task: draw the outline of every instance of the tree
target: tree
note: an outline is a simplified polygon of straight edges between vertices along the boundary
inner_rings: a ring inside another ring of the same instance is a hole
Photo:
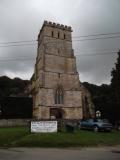
[[[26,88],[29,83],[29,81],[27,80],[23,80],[19,78],[17,78],[11,79],[5,76],[1,76],[3,77],[0,77],[0,97],[10,96],[13,95],[11,96],[16,95],[16,96],[20,95],[25,96],[26,94],[24,92]]]
[[[112,97],[110,98],[114,99],[112,101],[112,110],[116,120],[120,120],[120,51],[119,49],[117,61],[115,64],[115,68],[112,69],[111,76],[112,76],[111,83],[111,89]]]
[[[116,98],[117,103],[120,103],[120,51],[119,49],[117,61],[115,64],[115,68],[113,68],[111,74],[112,78],[111,81],[111,85],[114,95]]]

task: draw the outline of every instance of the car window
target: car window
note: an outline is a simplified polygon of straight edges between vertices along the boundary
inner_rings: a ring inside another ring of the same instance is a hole
[[[93,119],[91,119],[87,121],[92,122],[93,122]]]

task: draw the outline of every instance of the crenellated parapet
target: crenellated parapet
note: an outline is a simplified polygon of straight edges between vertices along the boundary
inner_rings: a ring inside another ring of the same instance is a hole
[[[71,41],[71,36],[72,28],[69,26],[61,24],[48,21],[45,20],[40,31],[38,35],[38,41],[40,42],[42,38],[43,35],[46,35],[50,37],[50,36],[52,37],[66,40]],[[45,27],[45,31],[44,29]],[[40,37],[41,35],[41,39]]]
[[[54,27],[65,30],[70,31],[72,32],[72,28],[70,26],[64,25],[57,23],[46,21],[44,21],[43,26],[49,26]]]

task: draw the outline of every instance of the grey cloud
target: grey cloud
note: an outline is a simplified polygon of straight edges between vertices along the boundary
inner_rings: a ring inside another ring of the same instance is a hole
[[[0,42],[5,42],[27,40],[36,40],[37,36],[42,24],[45,19],[59,23],[62,23],[67,25],[71,25],[73,29],[73,36],[85,35],[101,33],[120,32],[120,17],[119,19],[120,11],[120,0],[76,0],[78,1],[70,0],[51,0],[53,1],[45,0],[11,0],[0,0]],[[116,58],[116,53],[115,55],[97,56],[77,56],[77,66],[81,81],[86,81],[98,84],[110,82],[110,72],[114,65]],[[120,37],[115,39],[111,39],[91,41],[78,42],[73,41],[73,47],[75,51],[75,55],[97,53],[93,50],[109,49],[109,51],[118,49],[120,46]],[[21,78],[25,78],[29,79],[32,74],[34,68],[35,60],[34,58],[33,61],[22,61],[22,60],[11,62],[13,61],[1,62],[0,60],[0,75],[6,74],[10,76],[21,76]],[[0,59],[4,59],[8,57],[36,57],[37,51],[37,46],[23,46],[25,47],[20,47],[0,48]]]

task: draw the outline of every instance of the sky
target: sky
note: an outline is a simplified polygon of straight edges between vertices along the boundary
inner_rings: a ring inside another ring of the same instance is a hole
[[[34,67],[37,50],[37,46],[34,42],[30,42],[29,45],[25,45],[27,42],[21,43],[7,43],[10,42],[29,41],[33,41],[37,39],[38,34],[41,28],[44,21],[45,20],[66,25],[71,26],[73,30],[72,37],[73,35],[73,45],[74,53],[76,57],[77,65],[77,69],[79,73],[81,82],[87,82],[99,85],[103,84],[109,84],[111,77],[111,71],[114,66],[117,57],[117,53],[120,47],[120,0],[0,0],[0,76],[8,76],[12,78],[17,77],[24,79],[30,79],[34,71]],[[88,36],[89,35],[95,35],[97,34],[109,34],[107,35],[100,35],[94,40],[87,40],[90,39],[96,38],[96,36]],[[103,38],[104,37],[113,37],[111,38]],[[79,37],[81,36],[87,36],[89,37]],[[79,40],[84,39],[84,42]],[[111,33],[117,33],[112,35]],[[102,37],[102,40],[98,38]],[[22,46],[17,46],[19,44]]]

